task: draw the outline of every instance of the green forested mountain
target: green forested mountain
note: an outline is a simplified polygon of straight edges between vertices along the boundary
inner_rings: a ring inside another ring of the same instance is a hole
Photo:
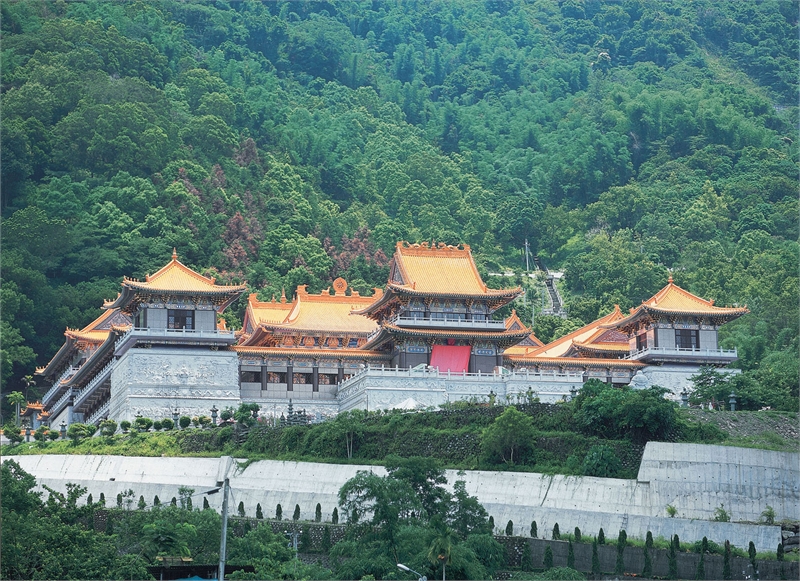
[[[691,0],[595,0],[340,2],[212,2],[202,1],[76,2],[2,1],[2,376],[5,392],[22,388],[22,378],[47,361],[62,342],[64,327],[81,327],[98,314],[102,299],[115,296],[122,275],[142,276],[163,266],[175,246],[182,261],[227,281],[245,280],[265,298],[302,283],[317,291],[342,275],[360,292],[385,283],[388,258],[397,239],[469,243],[486,272],[523,269],[522,247],[526,239],[550,268],[563,270],[570,320],[537,317],[536,331],[545,341],[619,305],[633,307],[665,284],[669,268],[678,284],[719,304],[747,304],[753,313],[723,328],[723,346],[738,346],[743,373],[735,387],[752,395],[752,404],[797,408],[798,364],[798,291],[797,4],[785,1]],[[235,327],[242,307],[228,315]],[[529,318],[529,303],[516,309]]]

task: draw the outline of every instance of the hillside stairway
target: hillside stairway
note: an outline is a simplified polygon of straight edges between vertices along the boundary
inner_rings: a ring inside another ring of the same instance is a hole
[[[563,305],[563,301],[557,289],[555,282],[555,278],[551,272],[547,269],[539,256],[534,256],[534,264],[546,275],[545,280],[545,284],[550,305],[549,308],[542,309],[542,314],[557,316],[564,318],[568,316],[567,312]]]

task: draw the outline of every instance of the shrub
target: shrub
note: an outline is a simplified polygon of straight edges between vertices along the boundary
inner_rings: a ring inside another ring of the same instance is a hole
[[[670,504],[666,506],[666,511],[668,515],[668,517],[673,518],[677,515],[677,508]]]
[[[680,540],[678,534],[674,534],[672,541],[673,546],[674,544],[675,550],[676,552],[680,552]]]
[[[624,574],[624,550],[626,545],[627,539],[627,535],[625,530],[620,530],[618,537],[617,546],[617,553],[615,567],[615,574],[620,575]]]
[[[677,560],[676,555],[676,551],[674,542],[670,544],[668,555],[668,579],[678,579]]]
[[[117,508],[122,508],[123,498],[121,493],[118,493],[116,497]]]
[[[105,506],[105,498],[104,493],[101,492],[100,495],[99,499],[99,503],[101,506]]]
[[[588,476],[613,478],[617,476],[622,469],[622,464],[616,454],[610,447],[603,445],[595,445],[590,449],[585,458],[581,468],[582,474]]]
[[[768,504],[766,508],[761,514],[762,518],[767,525],[773,525],[775,521],[775,510]]]
[[[153,505],[156,506],[160,506],[161,504],[161,502],[158,496],[159,495],[155,495],[153,501]]]
[[[134,425],[139,432],[147,432],[153,425],[153,421],[149,418],[141,417],[137,417],[134,422]]]
[[[753,541],[750,541],[748,548],[748,555],[752,566],[755,571],[756,567],[756,558],[757,552]]]
[[[324,526],[321,542],[321,548],[323,552],[328,553],[332,545],[331,538],[330,527],[327,525]]]
[[[168,431],[173,429],[175,425],[173,420],[168,418],[163,418],[161,422],[162,429]]]
[[[558,523],[555,523],[552,533],[552,539],[555,540],[560,540],[560,532]]]
[[[200,424],[199,419],[197,416],[193,416],[191,419],[191,421],[192,425],[196,428],[199,427]]]
[[[522,555],[521,554],[520,565],[522,571],[531,571],[533,567],[532,560],[532,555],[530,545],[530,543],[526,541],[523,546]]]
[[[221,420],[226,422],[233,418],[235,411],[232,407],[228,407],[224,409],[223,409],[221,413],[220,414],[220,418]]]
[[[653,548],[653,537],[651,531],[648,530],[646,536],[645,547],[649,549]]]
[[[160,431],[162,428],[162,424],[161,420],[154,420],[152,426],[154,431]]]
[[[603,528],[601,527],[597,538],[597,542],[600,546],[601,545],[605,544],[605,536]]]
[[[139,510],[143,510],[147,507],[146,502],[143,495],[140,495],[140,497],[138,503],[138,508]]]
[[[493,516],[490,515],[488,521],[489,526],[493,534],[495,529],[495,525]]]
[[[120,427],[123,433],[127,433],[130,429],[132,426],[131,422],[127,420],[122,420],[120,423]]]
[[[553,553],[551,547],[548,545],[545,550],[543,558],[543,566],[545,570],[551,569],[553,566]]]
[[[21,443],[24,439],[21,429],[13,423],[9,423],[4,426],[3,431],[4,435],[14,444]]]
[[[727,539],[724,544],[723,563],[723,570],[722,575],[724,580],[729,580],[732,578],[731,573],[731,565],[730,561],[731,553],[731,548],[730,543]]]
[[[179,420],[179,425],[181,429],[187,429],[189,426],[191,422],[191,418],[188,416],[181,416]]]
[[[780,562],[784,561],[784,548],[782,543],[779,543],[777,547],[776,556],[777,561],[781,561]]]
[[[47,436],[51,441],[53,441],[57,440],[60,436],[60,435],[59,431],[52,429],[48,431]]]
[[[505,531],[506,536],[513,536],[513,521],[509,520],[506,526]]]
[[[339,520],[338,508],[334,507],[332,514],[332,518],[331,520],[332,524],[338,524]]]
[[[575,562],[574,549],[573,544],[571,540],[569,540],[568,547],[567,566],[574,569]]]
[[[704,562],[705,554],[701,554],[700,559],[697,566],[695,579],[700,580],[705,580],[705,575]]]
[[[580,528],[576,526],[574,530],[574,537],[576,542],[581,542],[582,537]]]
[[[293,515],[293,517],[292,517],[294,521],[298,521],[300,518],[300,509],[299,504],[296,504]]]
[[[276,509],[276,517],[275,515],[276,520],[281,521],[282,519],[282,509],[281,504],[277,504]]]
[[[258,502],[256,509],[256,519],[260,519],[259,520],[263,519],[263,514],[261,505]]]
[[[211,509],[210,508],[210,507],[207,497],[204,497],[203,500],[203,510]]]
[[[87,505],[90,506],[93,504],[93,495],[90,493],[87,498]]]
[[[724,508],[724,504],[721,503],[719,507],[715,508],[714,513],[713,521],[718,522],[730,522],[730,515]]]
[[[67,432],[67,437],[72,440],[75,445],[81,440],[91,436],[94,432],[94,426],[90,426],[82,423],[74,423],[69,425]]]
[[[174,507],[177,507],[177,497],[172,497],[171,502],[170,500],[170,505]]]
[[[238,515],[241,517],[245,517],[246,513],[245,512],[245,507],[243,501],[240,501],[237,508]]]
[[[316,506],[315,513],[315,522],[321,522],[322,518],[322,514],[321,505],[319,502]]]
[[[535,520],[531,522],[530,530],[530,534],[531,538],[537,538],[538,536],[538,527],[536,522]]]
[[[212,421],[210,417],[203,415],[198,417],[200,425],[200,426],[205,428],[206,427],[210,426]]]
[[[46,425],[42,425],[35,431],[33,435],[35,440],[41,442],[45,440],[47,436],[49,429]]]
[[[117,429],[118,425],[116,421],[112,419],[105,419],[100,424],[100,432],[102,436],[107,437],[112,437],[115,433]]]
[[[305,526],[303,529],[299,538],[299,550],[302,552],[308,552],[311,548],[312,541],[310,531],[310,527]]]

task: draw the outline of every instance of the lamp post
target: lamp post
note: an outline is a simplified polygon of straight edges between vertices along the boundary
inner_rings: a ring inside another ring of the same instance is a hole
[[[299,530],[293,530],[292,532],[284,531],[284,535],[290,538],[291,540],[290,546],[293,547],[295,555],[294,566],[294,577],[296,577],[296,571],[298,556],[298,539],[303,529]]]
[[[737,404],[736,394],[733,392],[731,392],[729,398],[730,410],[735,412],[736,408],[736,402]]]
[[[688,406],[689,398],[689,394],[686,388],[685,387],[681,393],[681,406],[685,408],[689,407]]]
[[[217,415],[219,410],[217,409],[215,405],[211,408],[211,415],[212,425],[216,426],[217,422]]]
[[[228,504],[229,480],[226,476],[223,483],[222,523],[222,528],[221,532],[218,573],[218,580],[223,581],[225,572],[226,550],[228,515]],[[211,494],[218,492],[219,488],[214,490],[206,493]]]
[[[570,393],[570,401],[574,400],[577,394],[577,390],[575,386],[573,385],[569,391]]]
[[[176,429],[180,429],[179,422],[179,412],[177,408],[173,411],[172,415],[174,424]]]
[[[427,581],[427,577],[422,575],[416,571],[403,564],[399,563],[397,563],[397,567],[403,571],[408,572],[414,573],[418,577],[418,581]]]
[[[60,436],[62,440],[66,438],[67,425],[64,419],[60,424]]]

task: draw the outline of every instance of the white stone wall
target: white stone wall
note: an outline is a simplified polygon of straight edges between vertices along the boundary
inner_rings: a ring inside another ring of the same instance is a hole
[[[612,539],[623,527],[629,536],[644,538],[648,529],[657,537],[678,534],[683,542],[694,542],[705,536],[719,543],[727,540],[744,549],[752,539],[758,551],[773,551],[781,540],[780,527],[754,525],[768,504],[776,510],[776,519],[800,519],[800,463],[798,454],[714,446],[661,443],[649,443],[647,447],[637,480],[630,480],[504,472],[468,471],[464,476],[467,492],[478,497],[500,529],[511,519],[517,530],[527,531],[532,520],[536,520],[540,536],[549,536],[556,521],[564,534],[579,526],[584,534],[596,535],[601,526]],[[117,493],[131,489],[150,503],[157,494],[163,503],[177,495],[179,486],[188,486],[200,492],[214,488],[227,474],[231,483],[230,511],[234,515],[239,502],[244,502],[246,513],[252,517],[259,502],[266,517],[274,516],[276,504],[281,503],[284,516],[290,518],[296,504],[300,506],[302,519],[312,519],[318,502],[327,521],[338,502],[338,489],[360,469],[385,475],[383,467],[268,461],[237,464],[229,458],[147,458],[43,455],[13,457],[24,469],[36,476],[40,491],[45,484],[61,492],[69,481],[85,486],[96,500],[103,491],[108,503],[113,503]],[[748,521],[752,523],[717,523],[710,520],[721,503],[735,521]],[[219,511],[222,500],[220,493],[207,497],[211,506]],[[668,503],[679,509],[676,519],[665,516]],[[451,486],[459,476],[453,471],[446,471]],[[202,497],[195,497],[194,506],[202,506]]]
[[[127,420],[132,422],[137,414],[154,419],[170,417],[176,408],[180,415],[210,415],[211,408],[215,406],[221,410],[227,407],[238,407],[240,400],[238,377],[238,358],[235,352],[224,350],[217,351],[175,347],[131,348],[117,362],[111,376],[111,395],[109,416],[118,421]]]
[[[698,374],[702,365],[698,364],[664,364],[662,365],[652,365],[645,367],[642,371],[649,381],[650,385],[657,385],[668,389],[672,393],[668,393],[667,397],[675,401],[680,401],[680,393],[685,389],[690,390],[694,387],[690,378]],[[737,374],[742,372],[740,370],[732,368],[719,369],[720,373]]]

